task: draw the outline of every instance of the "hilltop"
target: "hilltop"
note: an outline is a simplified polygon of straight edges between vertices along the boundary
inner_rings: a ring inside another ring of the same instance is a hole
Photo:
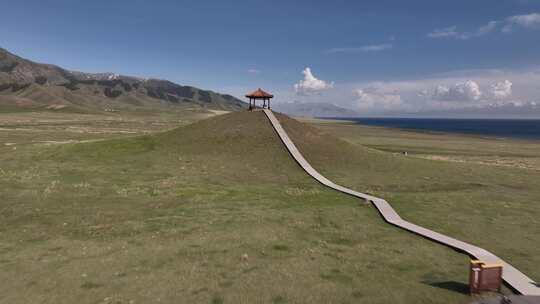
[[[32,109],[67,110],[85,112],[151,109],[165,110],[171,107],[197,107],[218,110],[237,110],[245,107],[244,102],[230,95],[222,94],[189,86],[183,86],[166,80],[154,79],[146,79],[109,73],[89,73],[70,71],[54,65],[37,63],[27,60],[0,48],[0,108],[15,109]]]

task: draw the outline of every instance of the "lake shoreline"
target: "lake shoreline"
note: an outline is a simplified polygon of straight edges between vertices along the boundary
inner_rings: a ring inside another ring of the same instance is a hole
[[[509,119],[451,119],[397,118],[353,118],[326,117],[315,119],[320,120],[338,122],[347,122],[368,127],[393,129],[408,132],[435,135],[457,135],[483,139],[504,140],[516,140],[520,142],[540,142],[540,120],[534,119],[521,120]]]

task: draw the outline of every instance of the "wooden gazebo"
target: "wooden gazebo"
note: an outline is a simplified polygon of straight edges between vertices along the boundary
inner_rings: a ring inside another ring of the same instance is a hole
[[[274,97],[274,95],[268,93],[259,88],[259,89],[244,96],[249,99],[249,110],[256,108],[256,100],[263,100],[263,108],[267,108],[270,109],[270,99]]]

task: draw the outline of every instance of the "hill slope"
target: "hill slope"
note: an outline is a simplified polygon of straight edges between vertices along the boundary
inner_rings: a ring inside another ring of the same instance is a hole
[[[95,303],[114,294],[114,301],[145,303],[159,298],[162,302],[223,303],[305,303],[356,302],[360,298],[385,304],[399,298],[418,299],[427,294],[445,303],[465,296],[426,285],[423,281],[433,279],[432,269],[424,261],[437,257],[440,270],[435,274],[447,280],[462,280],[458,266],[465,259],[449,250],[395,230],[382,222],[373,207],[358,205],[358,201],[325,188],[304,173],[290,156],[262,112],[239,111],[204,120],[160,134],[79,144],[68,144],[45,148],[41,146],[20,147],[12,153],[0,154],[0,211],[0,261],[10,261],[2,264],[0,292],[9,303],[20,303],[18,291],[25,286],[25,301],[36,302],[44,298],[56,298],[58,303]],[[302,124],[297,124],[295,133],[314,145],[363,153],[351,145]],[[414,246],[414,251],[402,250],[403,243]],[[379,292],[391,285],[393,292]],[[28,280],[37,282],[28,287]]]
[[[108,73],[93,74],[66,70],[54,65],[36,63],[17,56],[0,47],[0,107],[29,108],[69,109],[83,111],[111,111],[123,109],[150,108],[163,108],[179,106],[191,106],[222,110],[237,110],[245,107],[245,103],[235,97],[193,87],[179,85],[166,80],[152,79],[145,79]]]

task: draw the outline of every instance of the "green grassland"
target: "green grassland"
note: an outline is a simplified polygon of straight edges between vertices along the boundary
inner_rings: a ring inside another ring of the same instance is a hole
[[[349,149],[330,149],[337,145],[315,146],[304,140],[305,135],[295,136],[294,121],[288,121],[291,125],[285,127],[312,163],[329,177],[349,186],[386,197],[403,217],[432,229],[478,245],[495,253],[517,267],[535,280],[540,280],[540,228],[540,147],[540,142],[497,138],[486,138],[475,136],[425,133],[358,125],[353,123],[312,121],[323,133],[340,137],[354,146]],[[363,153],[358,153],[358,149],[364,149]]]
[[[91,115],[54,116],[32,113],[0,114],[0,282],[0,303],[384,303],[468,303],[472,298],[467,295],[468,257],[384,223],[374,208],[355,199],[323,187],[305,174],[288,154],[262,112],[243,111],[200,120],[206,113],[98,117]],[[407,157],[373,147],[373,143],[363,142],[366,131],[362,127],[343,124],[302,124],[283,116],[278,116],[293,139],[317,169],[340,183],[387,198],[405,218],[485,247],[516,265],[533,278],[538,279],[538,218],[539,174],[536,170],[482,164],[423,159],[414,155]],[[402,131],[384,131],[388,138],[380,143],[390,147]],[[463,145],[475,140],[462,136]]]

